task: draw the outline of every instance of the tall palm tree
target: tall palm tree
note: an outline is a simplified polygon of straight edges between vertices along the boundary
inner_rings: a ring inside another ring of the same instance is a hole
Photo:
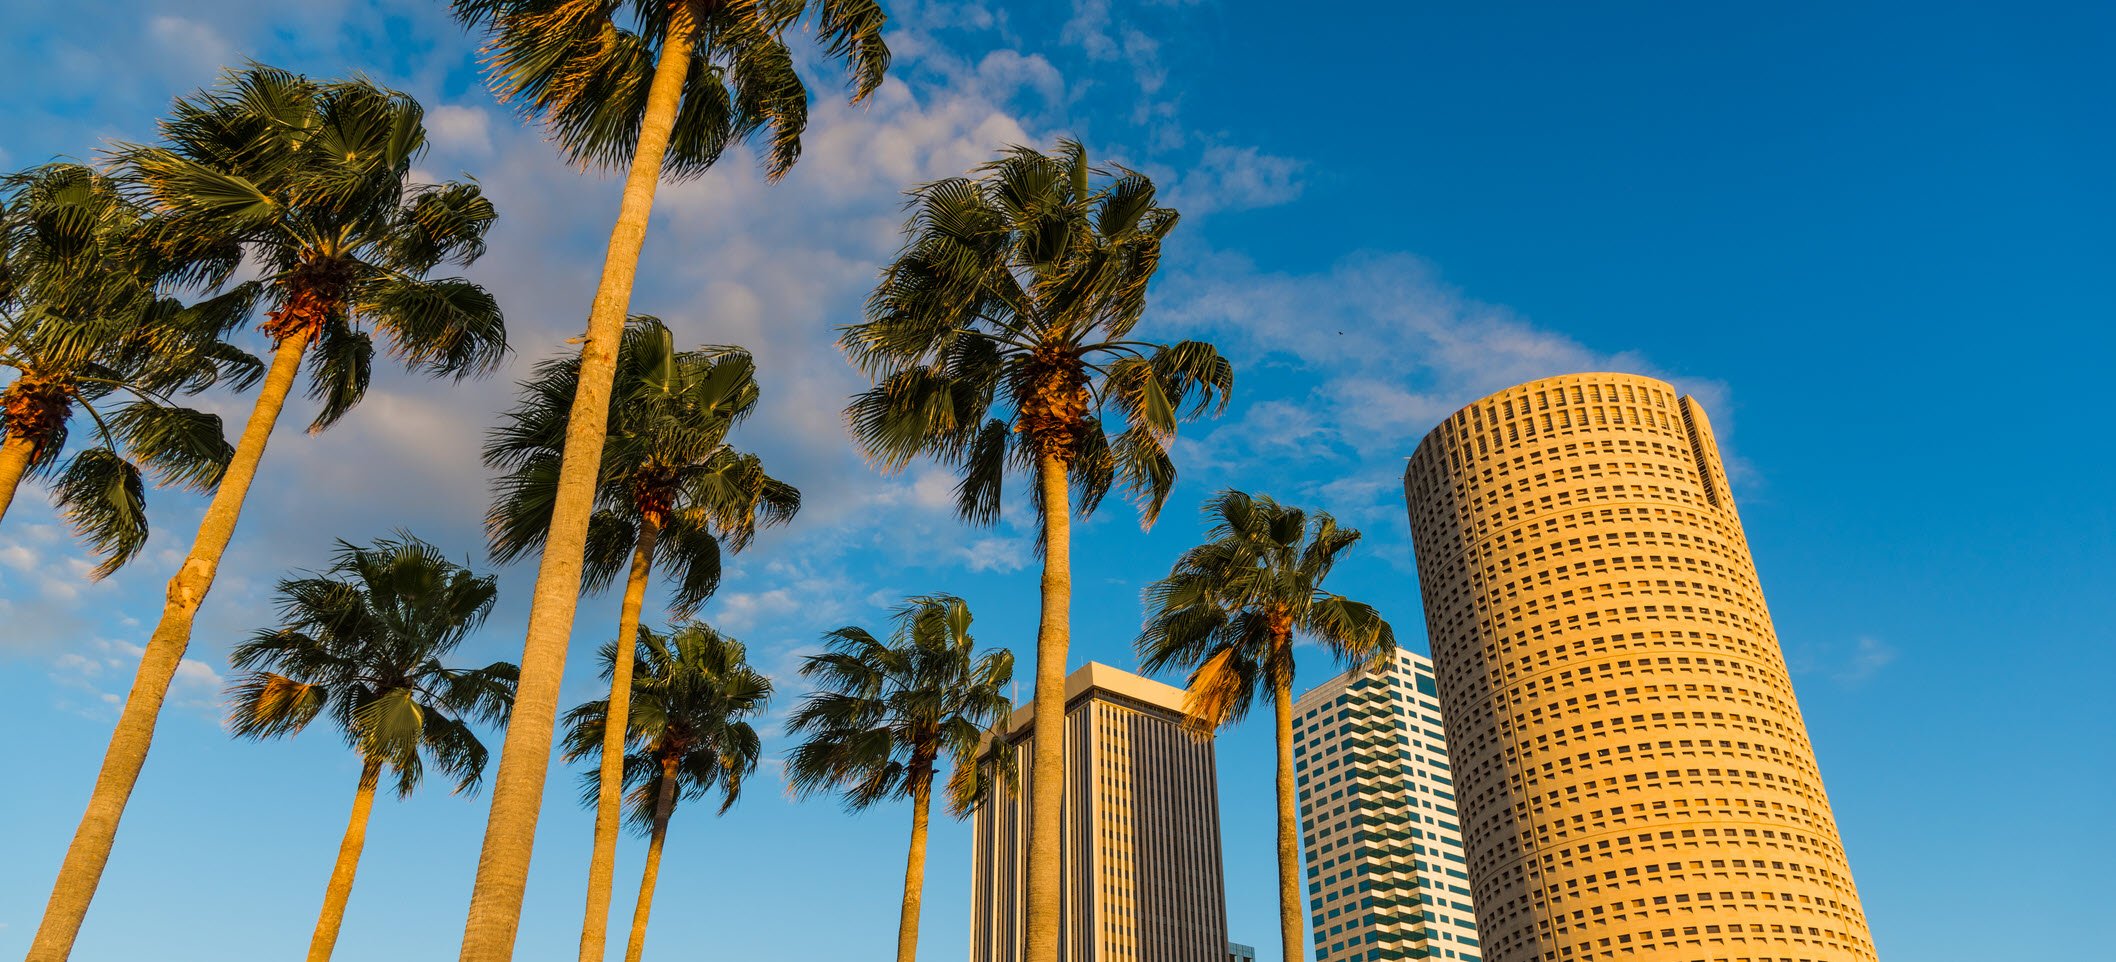
[[[518,672],[512,663],[500,662],[480,668],[449,668],[442,663],[488,616],[497,595],[497,581],[449,562],[436,548],[407,534],[362,548],[341,541],[332,567],[318,575],[281,581],[278,588],[282,627],[262,630],[231,652],[231,664],[242,672],[230,686],[229,728],[238,736],[259,739],[295,735],[320,716],[328,715],[363,761],[353,807],[307,955],[310,962],[328,960],[337,939],[364,842],[374,796],[386,766],[399,798],[410,797],[430,763],[453,782],[457,794],[476,791],[488,754],[468,722],[504,724]]]
[[[239,250],[222,243],[178,261],[159,256],[145,240],[152,227],[148,212],[123,194],[116,180],[84,164],[54,162],[0,178],[0,366],[15,377],[0,393],[0,517],[4,517],[25,475],[50,472],[58,505],[84,540],[103,557],[93,576],[106,576],[138,554],[148,538],[142,465],[162,484],[210,492],[232,456],[217,415],[177,405],[170,397],[200,391],[224,380],[246,389],[262,374],[261,362],[222,339],[251,309],[258,285],[245,284],[187,306],[170,293],[203,277],[221,277],[239,260]],[[85,412],[94,441],[60,464],[72,419]]]
[[[959,818],[975,806],[982,789],[976,757],[982,736],[1008,722],[1012,706],[1005,690],[1012,678],[1013,656],[1003,649],[978,655],[970,632],[971,612],[959,597],[932,595],[911,598],[893,613],[895,626],[886,644],[861,627],[845,626],[827,634],[828,652],[805,659],[800,673],[819,684],[789,720],[789,734],[806,738],[790,752],[786,770],[791,790],[802,798],[826,790],[842,793],[847,808],[858,812],[880,801],[907,798],[912,802],[912,824],[898,937],[897,962],[913,962],[916,954],[931,792],[940,763],[945,760],[951,767],[949,813]]]
[[[872,294],[864,322],[845,328],[839,344],[877,385],[854,398],[846,413],[853,434],[872,460],[892,471],[925,454],[958,471],[957,511],[972,523],[992,524],[1000,513],[1002,478],[1012,469],[1031,472],[1044,552],[1033,708],[1036,731],[1061,730],[1070,598],[1069,533],[1075,495],[1081,517],[1091,514],[1119,479],[1130,489],[1150,526],[1175,480],[1169,452],[1179,422],[1223,409],[1232,388],[1232,368],[1211,345],[1193,341],[1164,345],[1133,339],[1164,239],[1178,219],[1175,210],[1159,207],[1151,180],[1133,170],[1091,168],[1082,145],[1064,140],[1053,155],[1017,146],[969,176],[941,180],[914,189],[907,243]],[[1062,740],[1038,738],[1031,761],[1025,941],[1027,962],[1054,962],[1058,932]]]
[[[195,616],[213,582],[273,428],[306,358],[314,360],[308,391],[321,405],[310,431],[327,429],[360,401],[369,383],[375,347],[363,326],[382,332],[393,355],[416,371],[459,378],[492,371],[506,355],[504,325],[495,299],[469,280],[427,276],[444,263],[468,264],[479,256],[495,211],[473,183],[419,185],[408,178],[427,142],[418,102],[363,80],[318,82],[256,64],[231,75],[218,87],[177,101],[160,145],[128,147],[119,156],[154,215],[158,245],[174,250],[210,239],[240,243],[262,276],[264,295],[273,306],[262,328],[275,345],[260,393],[186,557],[170,582],[162,618],[152,633],[80,826],[71,843],[29,957],[32,962],[58,962],[68,956],[108,857],[120,818],[146,756],[161,703],[190,639]]]
[[[1168,576],[1145,590],[1149,618],[1135,644],[1145,671],[1187,668],[1186,722],[1197,731],[1209,732],[1242,719],[1254,701],[1270,698],[1276,723],[1278,848],[1283,959],[1304,958],[1303,897],[1299,876],[1298,829],[1292,750],[1293,645],[1296,634],[1310,637],[1344,661],[1376,668],[1387,664],[1396,649],[1392,628],[1372,606],[1326,591],[1323,585],[1341,553],[1360,538],[1359,531],[1338,525],[1328,513],[1313,513],[1229,489],[1208,500],[1204,513],[1212,521],[1206,541],[1183,554]]]
[[[622,766],[625,784],[631,787],[631,821],[648,832],[650,841],[626,952],[626,962],[640,960],[669,820],[679,800],[698,800],[718,789],[722,815],[738,800],[744,780],[756,769],[761,740],[748,720],[764,713],[774,689],[771,680],[747,664],[745,645],[703,624],[694,622],[678,626],[666,637],[642,627],[636,637],[634,677]],[[606,699],[578,706],[566,715],[565,757],[569,761],[600,756],[611,707]],[[613,677],[620,647],[614,641],[602,647],[603,678]],[[583,799],[592,804],[600,798],[600,773],[585,773]]]
[[[732,347],[677,352],[670,330],[656,318],[640,316],[630,321],[620,347],[597,495],[598,507],[590,521],[584,581],[591,592],[608,586],[629,563],[616,638],[634,637],[650,575],[657,564],[674,582],[671,607],[677,618],[690,618],[718,586],[722,546],[740,552],[760,525],[784,524],[799,509],[799,490],[766,474],[756,456],[735,451],[724,442],[730,427],[753,411],[759,392],[750,355]],[[493,556],[504,563],[542,547],[548,534],[570,407],[578,383],[579,359],[570,357],[541,363],[521,389],[521,401],[493,432],[485,452],[487,463],[504,471],[487,522]],[[583,957],[603,957],[620,815],[622,745],[633,669],[630,657],[614,660],[581,949]]]
[[[767,134],[766,174],[776,180],[798,157],[809,101],[783,35],[806,18],[830,57],[850,65],[853,101],[866,98],[883,80],[890,54],[880,34],[887,20],[877,0],[451,0],[457,19],[486,35],[490,73],[496,93],[545,125],[565,157],[585,167],[627,170],[625,184],[587,324],[545,549],[541,556],[524,648],[522,693],[503,749],[461,953],[463,962],[501,962],[512,957],[587,542],[618,348],[656,190],[662,177],[690,178],[709,168],[728,146]],[[582,962],[602,958],[583,938]]]

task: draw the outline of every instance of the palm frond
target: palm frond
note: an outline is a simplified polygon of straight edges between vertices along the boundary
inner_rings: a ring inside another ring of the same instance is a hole
[[[54,484],[57,505],[82,541],[103,558],[90,575],[98,580],[116,571],[144,549],[149,534],[144,489],[139,468],[107,447],[100,446],[83,449],[65,464]]]
[[[1387,663],[1394,650],[1394,632],[1374,607],[1327,591],[1322,587],[1339,554],[1358,540],[1360,534],[1323,512],[1311,512],[1229,488],[1206,501],[1207,540],[1183,553],[1166,577],[1149,585],[1144,594],[1149,615],[1135,645],[1145,670],[1190,669],[1190,687],[1185,704],[1193,725],[1205,730],[1239,720],[1254,701],[1293,689],[1293,643],[1296,633],[1315,638],[1343,662],[1371,667]]]
[[[318,717],[328,715],[358,754],[391,770],[400,797],[415,791],[429,763],[453,782],[457,793],[476,790],[488,755],[469,722],[502,726],[512,705],[518,673],[514,665],[501,661],[478,668],[449,668],[442,660],[482,624],[496,601],[497,581],[452,563],[435,546],[402,532],[364,547],[341,542],[330,567],[320,574],[281,581],[277,589],[282,627],[259,631],[231,651],[230,662],[241,673],[229,689],[231,731],[248,738],[294,735]]]

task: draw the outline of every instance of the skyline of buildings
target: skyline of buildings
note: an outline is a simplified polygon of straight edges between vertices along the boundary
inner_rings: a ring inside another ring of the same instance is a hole
[[[1448,761],[1446,736],[1429,659],[1399,646],[1387,664],[1373,673],[1357,667],[1320,684],[1294,702],[1294,753],[1311,933],[1317,962],[1426,958],[1480,962],[1480,951]]]
[[[1873,962],[1874,949],[1708,420],[1699,405],[1664,382],[1634,375],[1595,373],[1543,378],[1493,394],[1454,413],[1424,438],[1406,468],[1405,487],[1428,635],[1446,716],[1486,962],[1733,959]]]
[[[1405,491],[1431,659],[1400,647],[1384,667],[1346,671],[1300,695],[1294,706],[1294,752],[1309,930],[1317,962],[1441,959],[1463,962],[1876,962],[1874,948],[1707,416],[1695,400],[1650,377],[1596,373],[1547,377],[1498,392],[1456,412],[1425,436],[1405,467]],[[1182,690],[1092,662],[1068,677],[1064,958],[1070,962],[1179,962],[1240,956],[1227,939],[1212,744],[1181,729]],[[1022,758],[1023,794],[977,810],[972,962],[1016,962],[1029,710],[1021,707],[1005,744]]]
[[[1214,742],[1181,729],[1183,690],[1091,661],[1066,678],[1065,774],[1059,957],[1064,962],[1226,962],[1231,952],[1226,914]],[[970,962],[1016,962],[1021,956],[1027,802],[1032,789],[1030,755],[1035,738],[1032,705],[1014,711],[1005,737],[988,742],[979,759],[996,778],[996,751],[1014,752],[1019,790],[990,792],[974,813]]]

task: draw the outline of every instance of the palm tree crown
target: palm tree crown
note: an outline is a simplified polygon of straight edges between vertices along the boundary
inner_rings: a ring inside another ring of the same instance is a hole
[[[1268,699],[1273,706],[1276,764],[1277,849],[1283,957],[1296,960],[1305,953],[1305,901],[1301,893],[1292,729],[1293,644],[1296,633],[1311,637],[1344,660],[1378,667],[1394,656],[1393,630],[1371,606],[1327,591],[1322,587],[1341,553],[1361,537],[1356,530],[1339,526],[1329,514],[1284,506],[1269,498],[1227,489],[1208,501],[1205,514],[1212,519],[1208,540],[1183,554],[1169,575],[1146,589],[1148,619],[1135,645],[1147,671],[1176,667],[1190,669],[1184,704],[1187,726],[1204,733],[1241,719],[1255,701]]]
[[[729,430],[753,411],[759,394],[749,354],[728,346],[678,352],[669,329],[658,319],[643,316],[632,319],[621,341],[597,492],[597,510],[591,518],[583,584],[592,591],[608,586],[622,571],[646,524],[656,528],[655,561],[675,581],[670,605],[678,617],[690,617],[718,586],[722,547],[740,551],[759,527],[785,523],[799,510],[800,491],[764,472],[760,458],[731,449],[724,441]],[[549,528],[569,414],[579,375],[578,356],[541,362],[522,385],[519,404],[503,416],[484,450],[487,463],[503,471],[487,523],[493,557],[503,563],[542,548]]]
[[[39,962],[59,962],[70,952],[106,864],[118,824],[147,756],[160,708],[235,529],[273,431],[304,365],[312,361],[309,393],[321,403],[310,430],[323,430],[359,403],[369,384],[374,348],[366,327],[382,331],[393,354],[416,370],[459,378],[489,372],[505,358],[505,331],[497,303],[486,290],[466,280],[426,276],[444,263],[468,264],[479,256],[494,210],[473,184],[412,185],[410,168],[427,143],[418,102],[363,80],[320,83],[257,64],[229,74],[218,87],[177,101],[160,145],[126,147],[119,152],[120,169],[152,216],[151,247],[174,261],[223,243],[241,248],[253,263],[272,309],[262,330],[275,341],[258,394],[185,558],[169,582],[162,614],[147,644],[89,802],[64,861],[29,956]],[[549,712],[524,696],[535,726],[548,739]],[[540,694],[523,684],[517,695]]]
[[[182,259],[159,258],[144,240],[153,228],[147,212],[124,196],[115,180],[85,165],[56,162],[0,178],[0,366],[16,375],[0,396],[0,514],[24,473],[53,473],[58,504],[82,537],[104,558],[94,575],[106,575],[135,556],[147,539],[142,466],[161,484],[206,491],[217,483],[232,453],[218,416],[174,404],[172,395],[196,393],[224,380],[246,389],[262,375],[262,363],[222,339],[246,317],[257,290],[249,283],[187,306],[171,291],[226,274],[240,254],[230,245],[209,245]],[[75,412],[87,413],[95,441],[59,466]]]
[[[1134,496],[1146,525],[1152,525],[1175,480],[1169,449],[1179,423],[1225,407],[1232,387],[1232,368],[1208,343],[1184,342],[1166,346],[1133,338],[1174,212],[1158,205],[1151,180],[1124,168],[1095,169],[1078,142],[1063,141],[1054,155],[1019,146],[968,176],[936,181],[913,190],[907,242],[870,297],[863,322],[844,328],[839,344],[876,384],[853,399],[845,412],[853,435],[872,461],[896,471],[918,456],[930,456],[957,471],[957,511],[972,523],[991,524],[1001,515],[1001,482],[1010,469],[1031,472],[1043,559],[1032,711],[1038,728],[1053,731],[1063,724],[1064,671],[1070,636],[1070,526],[1074,510],[1089,516],[1120,479]],[[1059,941],[1061,804],[1064,764],[1059,738],[1038,740],[1032,762],[1029,822],[1024,919],[1026,962],[1054,962]]]
[[[397,794],[407,797],[420,782],[429,763],[451,780],[459,793],[477,788],[488,754],[469,723],[504,724],[515,684],[516,666],[502,661],[479,668],[450,668],[443,661],[484,622],[497,596],[496,578],[477,575],[447,560],[431,545],[405,534],[360,548],[344,542],[327,572],[279,582],[281,628],[261,630],[231,652],[231,663],[243,673],[231,685],[230,727],[239,737],[264,738],[295,734],[326,714],[363,758],[383,764],[394,774]]]
[[[932,595],[911,598],[894,612],[895,627],[886,643],[860,627],[846,626],[829,633],[827,652],[807,659],[800,672],[819,684],[790,719],[789,733],[807,738],[790,753],[787,769],[790,790],[800,797],[828,789],[840,792],[848,809],[859,811],[887,798],[908,798],[912,804],[912,823],[899,928],[897,962],[916,962],[932,782],[943,755],[952,766],[949,811],[959,817],[973,807],[986,789],[976,757],[983,736],[1003,730],[1012,706],[1003,691],[1012,677],[1013,655],[1003,649],[978,655],[969,631],[972,620],[968,607],[959,597]],[[1011,767],[998,777],[1011,780]]]
[[[1012,707],[1005,690],[1013,674],[1013,655],[1004,649],[977,654],[969,630],[972,619],[966,603],[949,595],[914,597],[894,612],[895,627],[886,642],[853,625],[828,633],[828,652],[806,658],[800,673],[818,684],[789,720],[789,734],[806,737],[787,758],[789,788],[802,797],[826,790],[841,791],[847,808],[858,811],[883,800],[909,798],[929,785],[943,759],[952,766],[950,810],[959,817],[975,805],[979,791],[975,758],[982,736],[1007,720]]]
[[[421,105],[408,96],[362,80],[315,82],[274,68],[255,65],[229,75],[219,87],[176,102],[173,116],[162,123],[163,145],[125,147],[118,156],[156,216],[156,242],[173,251],[207,237],[239,243],[258,261],[273,308],[263,330],[277,342],[293,337],[315,354],[309,393],[322,404],[310,430],[327,428],[359,402],[369,384],[374,347],[365,325],[384,333],[391,353],[417,370],[459,378],[491,372],[503,360],[507,345],[500,311],[489,291],[464,279],[426,277],[443,264],[468,265],[484,253],[484,235],[497,215],[474,183],[413,184],[409,172],[427,146]]]
[[[1394,654],[1394,631],[1372,606],[1327,591],[1322,587],[1340,553],[1360,539],[1359,531],[1341,526],[1328,513],[1308,513],[1268,498],[1228,489],[1209,500],[1204,511],[1212,520],[1207,541],[1181,555],[1170,575],[1147,588],[1148,621],[1136,644],[1144,670],[1191,669],[1185,709],[1191,724],[1205,732],[1241,719],[1258,696],[1291,688],[1294,670],[1292,644],[1296,634],[1313,639],[1345,661],[1379,666]]]
[[[803,18],[812,21],[829,56],[849,64],[854,101],[864,99],[881,83],[891,57],[881,34],[888,19],[877,0],[677,0],[452,0],[457,19],[490,34],[489,63],[497,93],[546,125],[567,159],[584,166],[624,167],[632,161],[647,114],[655,66],[672,49],[688,60],[679,104],[660,171],[678,179],[702,174],[730,146],[768,130],[767,173],[776,179],[795,164],[808,114],[808,94],[783,35]]]
[[[723,813],[738,800],[745,778],[754,771],[760,756],[760,739],[748,720],[763,713],[773,692],[772,681],[746,663],[746,646],[702,623],[678,625],[667,636],[642,627],[636,641],[636,669],[631,700],[624,779],[632,789],[634,825],[649,828],[663,781],[673,779],[675,800],[696,800],[718,790]],[[577,707],[567,714],[566,760],[599,757],[608,700],[596,700]],[[611,675],[618,649],[615,641],[602,646],[603,678]],[[592,804],[600,789],[592,771],[584,781],[584,798]]]
[[[1149,525],[1166,499],[1176,472],[1168,454],[1178,423],[1226,407],[1233,369],[1210,344],[1192,341],[1163,345],[1130,339],[1144,312],[1146,289],[1177,213],[1157,205],[1150,179],[1125,168],[1092,168],[1080,143],[1065,140],[1054,155],[1018,147],[980,169],[978,177],[941,180],[913,190],[909,240],[868,302],[865,321],[844,329],[840,346],[877,384],[854,399],[846,414],[856,438],[871,457],[889,469],[901,468],[917,455],[929,455],[959,470],[958,510],[973,523],[997,520],[1003,475],[1049,457],[1065,468],[1082,517],[1091,514],[1117,480],[1134,493]]]

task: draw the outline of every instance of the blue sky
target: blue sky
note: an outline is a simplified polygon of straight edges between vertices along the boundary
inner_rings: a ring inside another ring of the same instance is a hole
[[[1131,667],[1139,590],[1198,535],[1195,505],[1230,483],[1330,510],[1368,531],[1338,587],[1381,606],[1408,645],[1425,648],[1398,474],[1420,435],[1460,404],[1522,379],[1613,368],[1668,377],[1706,402],[1731,461],[1741,509],[1879,947],[1891,959],[1985,959],[1998,939],[2019,957],[2079,957],[2107,904],[2116,723],[2088,685],[2116,670],[2116,519],[2108,416],[2116,247],[2114,11],[2107,4],[1800,4],[1761,9],[1669,4],[1337,4],[1303,10],[1248,0],[1076,0],[1017,4],[896,2],[895,77],[868,108],[843,108],[825,71],[804,161],[781,185],[766,186],[749,154],[662,195],[635,302],[699,342],[740,342],[758,353],[765,409],[740,437],[809,495],[798,523],[760,538],[705,612],[784,678],[828,627],[877,623],[900,596],[945,589],[971,601],[983,641],[1026,649],[1034,627],[1033,537],[1019,504],[996,530],[965,530],[945,512],[946,478],[923,470],[881,478],[859,463],[837,421],[857,377],[829,348],[895,243],[904,185],[962,171],[1003,145],[1069,135],[1159,178],[1184,215],[1145,330],[1215,339],[1240,366],[1235,409],[1181,443],[1181,486],[1151,533],[1113,504],[1077,540],[1074,658]],[[76,957],[84,962],[289,957],[306,943],[358,769],[327,732],[269,745],[231,742],[217,722],[227,646],[268,621],[272,580],[326,562],[332,538],[366,541],[401,525],[477,564],[484,477],[472,454],[510,382],[440,386],[388,371],[362,408],[325,436],[280,433],[199,630]],[[569,170],[480,87],[473,43],[430,2],[207,0],[177,5],[3,1],[0,167],[147,137],[166,101],[247,56],[321,76],[363,71],[423,98],[436,141],[428,175],[477,175],[502,211],[490,254],[470,273],[499,292],[522,370],[579,329],[614,206],[614,181]],[[119,577],[87,585],[84,556],[32,495],[0,526],[0,718],[10,779],[0,798],[0,956],[25,949],[166,580],[202,504],[158,497],[154,546]],[[848,818],[826,802],[792,804],[768,776],[725,818],[688,810],[673,827],[649,950],[654,956],[791,960],[881,956],[890,945],[908,816],[900,807]],[[340,959],[446,958],[455,950],[486,806],[437,791],[377,805]],[[1255,721],[1219,741],[1232,934],[1275,960],[1268,732]],[[588,838],[568,780],[549,790],[518,959],[572,958]],[[960,958],[967,938],[967,826],[935,823],[922,947],[931,959]],[[465,658],[516,657],[531,569],[506,568],[501,609]],[[576,654],[610,634],[613,603],[582,605]],[[617,899],[628,905],[641,847],[626,842]],[[567,702],[591,697],[585,657],[567,675]],[[1314,656],[1300,665],[1306,685],[1336,671]]]

